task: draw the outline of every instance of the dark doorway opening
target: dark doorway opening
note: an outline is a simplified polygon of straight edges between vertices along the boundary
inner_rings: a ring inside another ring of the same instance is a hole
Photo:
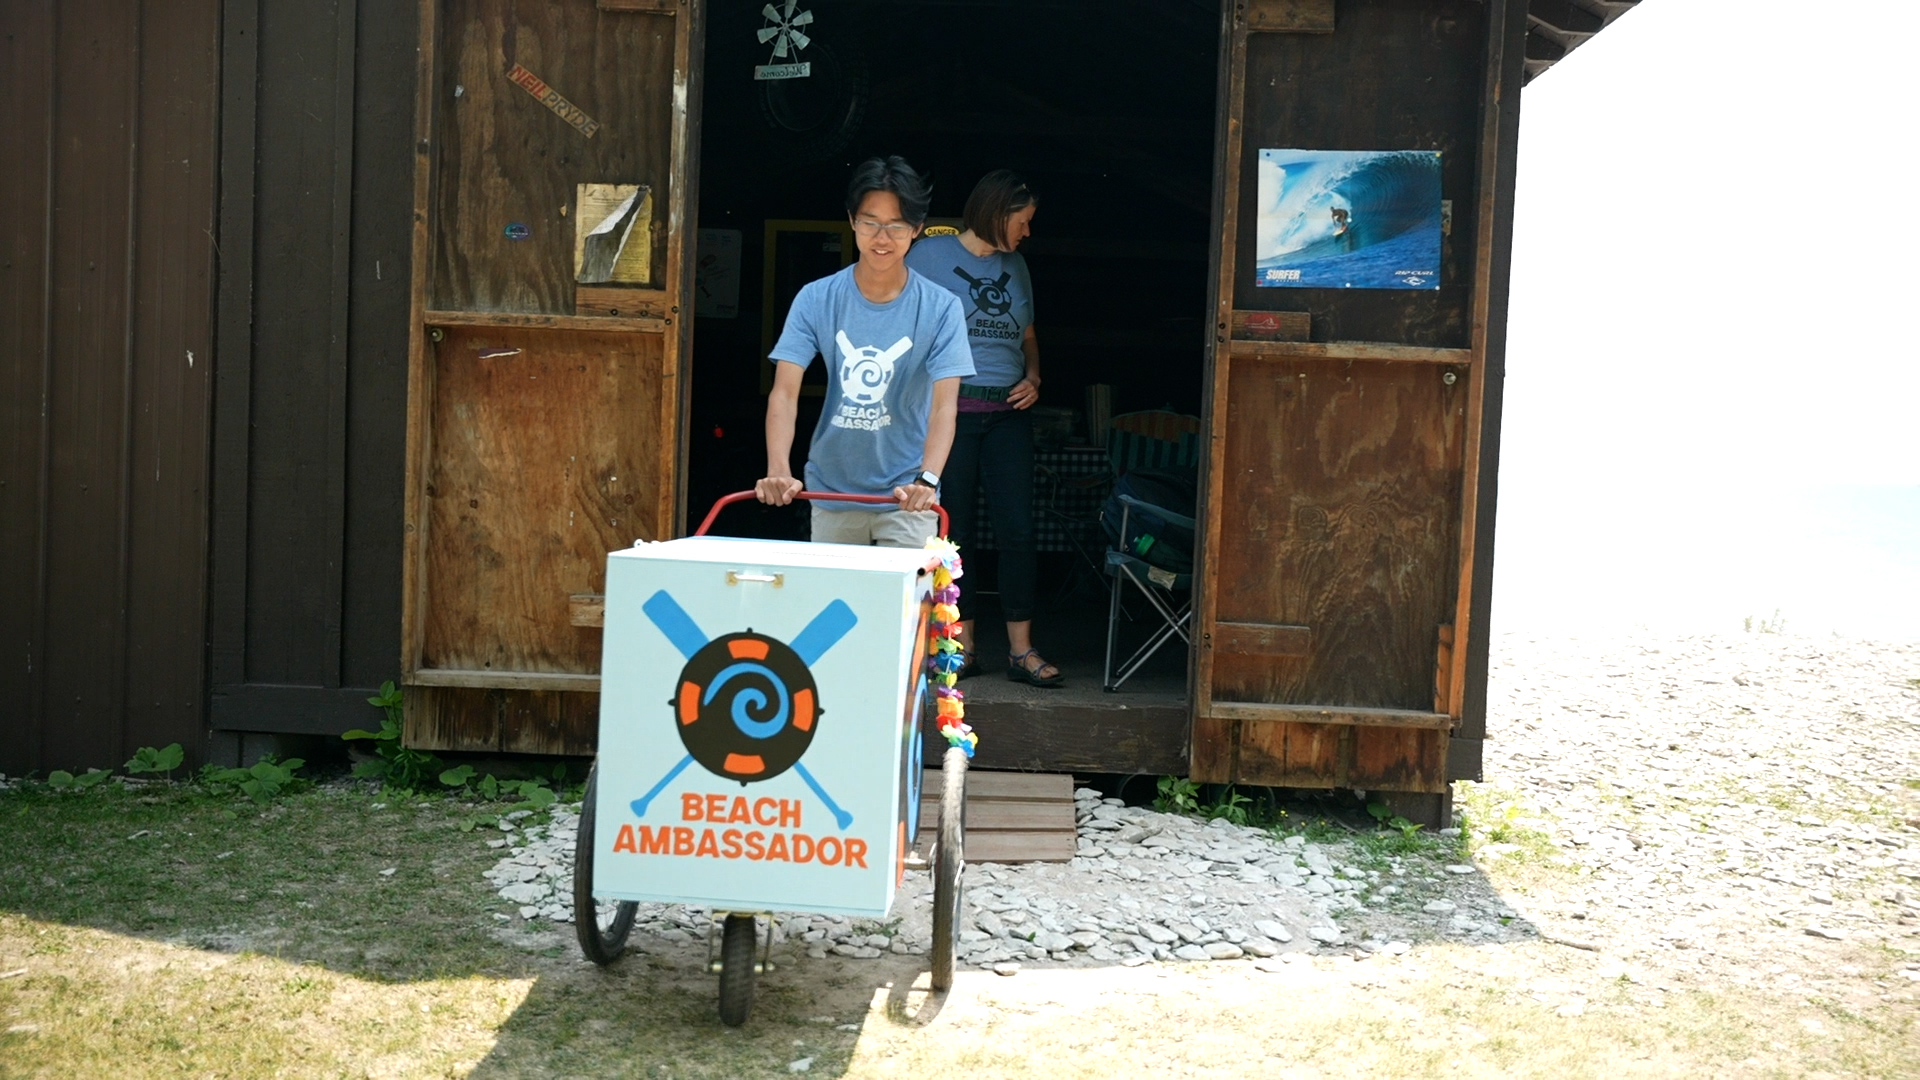
[[[814,0],[775,20],[747,4],[715,6],[707,30],[699,212],[700,256],[711,281],[737,281],[737,295],[705,298],[693,350],[688,512],[697,516],[721,493],[748,488],[764,471],[763,419],[768,347],[795,289],[852,259],[851,236],[839,236],[845,182],[854,163],[874,154],[900,154],[934,181],[933,219],[956,220],[975,180],[994,167],[1024,173],[1041,198],[1032,237],[1021,246],[1033,276],[1043,381],[1041,448],[1097,445],[1103,433],[1089,430],[1088,387],[1110,386],[1110,415],[1155,408],[1199,416],[1206,334],[1219,11],[1205,0],[1118,0],[1103,5],[1035,0]],[[1097,565],[1103,541],[1096,525],[1072,543],[1043,543],[1036,641],[1097,708],[1108,599]],[[1129,700],[1159,699],[1185,713],[1186,652],[1177,641],[1127,686]],[[970,551],[968,580],[985,658],[1006,644],[992,600],[995,558]],[[804,512],[753,507],[732,510],[719,528],[737,535],[804,536]],[[1015,688],[989,663],[988,677],[967,682],[972,699],[1063,703],[1061,694]],[[803,12],[806,46],[775,57],[779,28]],[[821,403],[803,398],[793,464],[797,471]],[[756,66],[805,61],[807,78],[756,81]],[[1097,513],[1097,500],[1080,488],[1069,509],[1075,517]]]

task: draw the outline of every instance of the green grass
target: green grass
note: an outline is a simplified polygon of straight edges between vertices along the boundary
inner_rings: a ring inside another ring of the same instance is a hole
[[[606,972],[580,961],[570,928],[495,919],[511,909],[479,876],[501,853],[484,845],[498,830],[460,831],[475,809],[453,798],[394,795],[342,782],[281,795],[265,808],[238,797],[214,798],[189,785],[108,785],[61,795],[35,783],[0,795],[0,971],[26,973],[0,980],[0,1077],[352,1075],[609,1075],[699,1077],[784,1075],[800,1038],[825,1074],[850,1056],[855,1035],[808,1021],[822,1012],[860,1020],[875,987],[833,964],[769,976],[762,984],[752,1030],[721,1029],[701,946],[627,959]]]
[[[491,861],[483,844],[457,830],[467,808],[448,800],[370,795],[354,785],[323,786],[280,798],[262,808],[240,797],[213,797],[183,783],[130,787],[108,784],[84,794],[54,794],[34,785],[0,798],[0,829],[9,837],[0,880],[0,909],[47,921],[180,944],[262,952],[326,965],[350,974],[394,981],[450,972],[509,972],[486,930],[486,896],[475,888],[478,871]],[[418,948],[399,948],[395,936],[418,935]],[[351,931],[363,928],[375,932],[366,940]]]

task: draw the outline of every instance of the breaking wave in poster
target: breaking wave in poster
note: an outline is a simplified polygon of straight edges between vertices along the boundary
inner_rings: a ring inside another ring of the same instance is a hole
[[[1395,288],[1438,288],[1442,215],[1439,153],[1423,151],[1362,152],[1261,150],[1258,166],[1258,212],[1256,228],[1256,283],[1263,286]]]

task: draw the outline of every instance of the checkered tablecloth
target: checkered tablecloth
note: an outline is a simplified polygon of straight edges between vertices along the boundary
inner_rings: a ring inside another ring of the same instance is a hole
[[[1112,478],[1107,450],[1101,448],[1070,446],[1044,450],[1036,448],[1034,458],[1034,494],[1033,509],[1037,551],[1071,551],[1091,544],[1098,547],[1098,514],[1110,491]],[[980,549],[996,548],[983,491],[977,496],[976,515],[980,534],[971,546]]]

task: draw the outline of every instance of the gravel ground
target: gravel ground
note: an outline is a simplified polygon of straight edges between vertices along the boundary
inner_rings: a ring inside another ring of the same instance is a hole
[[[1911,1001],[1920,976],[1920,646],[1758,633],[1575,640],[1513,635],[1499,638],[1494,658],[1485,784],[1462,785],[1479,861],[1539,930],[1686,979],[1792,988],[1797,984]]]
[[[1087,788],[1077,792],[1081,854],[1070,865],[971,866],[962,962],[998,970],[1185,962],[1247,963],[1274,970],[1305,957],[1401,955],[1438,939],[1495,947],[1544,941],[1599,955],[1625,978],[1662,988],[1729,983],[1851,1000],[1911,1003],[1920,984],[1920,646],[1755,633],[1729,636],[1650,635],[1592,641],[1504,634],[1494,644],[1485,782],[1460,784],[1456,798],[1473,861],[1461,861],[1458,843],[1394,844],[1395,834],[1357,834],[1324,842],[1126,807]],[[926,952],[930,944],[930,880],[911,872],[892,918],[877,922],[798,916],[775,919],[775,943],[793,958]],[[563,810],[548,823],[490,839],[503,855],[488,879],[523,919],[566,922],[574,815]],[[643,953],[704,947],[705,911],[643,905],[633,941]]]

